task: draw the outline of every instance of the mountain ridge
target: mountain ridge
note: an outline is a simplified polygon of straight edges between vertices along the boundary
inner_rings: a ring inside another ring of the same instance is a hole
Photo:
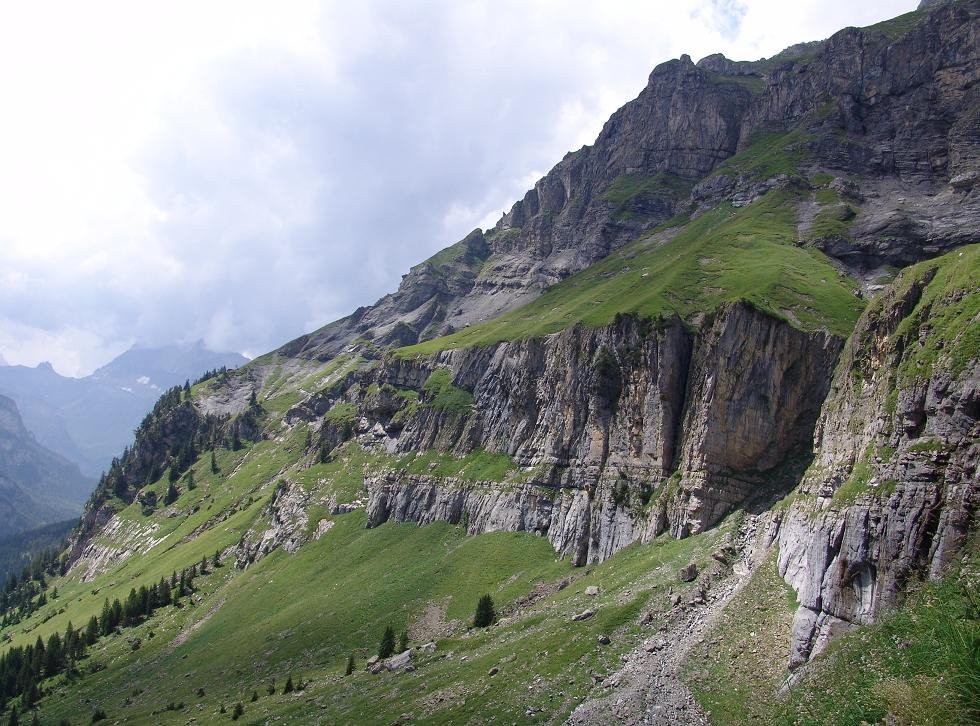
[[[142,417],[166,388],[189,379],[195,380],[206,371],[224,366],[234,367],[248,361],[238,354],[212,352],[206,349],[201,340],[186,346],[144,347],[134,346],[87,376],[79,379],[62,376],[46,361],[32,367],[15,365],[0,368],[0,391],[17,401],[28,428],[35,433],[41,443],[79,465],[88,476],[98,476],[131,440],[132,432]]]

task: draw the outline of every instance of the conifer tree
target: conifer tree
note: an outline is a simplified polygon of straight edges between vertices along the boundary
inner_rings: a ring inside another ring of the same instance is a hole
[[[398,653],[404,653],[408,648],[408,636],[407,631],[403,630],[400,635],[399,642]]]
[[[109,634],[112,630],[112,610],[108,598],[106,598],[103,607],[99,623],[101,634],[105,636]]]
[[[387,626],[384,632],[382,640],[379,648],[378,655],[382,659],[390,657],[394,653],[395,643],[395,635],[393,629],[389,626]]]
[[[179,494],[174,482],[175,481],[175,477],[169,481],[167,490],[164,499],[164,503],[167,505],[172,504],[178,498]],[[171,472],[175,471],[172,467]]]
[[[293,680],[290,674],[287,678],[283,691],[284,694],[293,692],[294,688]]]
[[[233,432],[232,446],[232,450],[237,451],[242,448],[242,444],[237,426],[236,426]]]
[[[217,569],[220,565],[220,553],[217,549],[213,555],[212,562],[212,567]]]
[[[193,470],[189,470],[187,474],[186,481],[188,489],[192,490],[196,489],[196,484]]]
[[[253,703],[257,701],[259,697],[257,691],[253,690],[250,700]]]
[[[99,627],[97,618],[93,615],[90,619],[86,628],[85,640],[88,645],[93,645],[98,638],[99,632]]]
[[[211,472],[214,474],[218,474],[220,471],[216,460],[216,456],[214,448],[212,448],[211,453],[211,458],[210,462]]]
[[[355,666],[355,662],[354,653],[352,652],[349,656],[347,664],[346,669],[345,675],[349,676],[354,672]]]
[[[485,594],[479,599],[476,609],[473,622],[474,627],[487,627],[495,622],[496,616],[492,599],[489,594]]]

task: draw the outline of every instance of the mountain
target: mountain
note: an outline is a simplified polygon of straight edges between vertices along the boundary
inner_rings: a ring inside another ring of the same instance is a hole
[[[133,430],[165,389],[188,380],[194,380],[209,370],[242,365],[248,360],[238,354],[210,351],[199,341],[190,345],[149,348],[133,347],[87,377],[76,379],[59,375],[48,362],[35,367],[17,366],[0,367],[0,391],[17,401],[27,427],[41,443],[79,465],[87,475],[97,476],[108,468],[112,459],[131,443]]]
[[[277,719],[301,723],[970,723],[976,712],[980,413],[980,2],[939,3],[867,28],[852,28],[756,62],[681,58],[656,67],[640,95],[611,116],[594,144],[567,155],[490,230],[478,230],[410,270],[395,293],[242,366],[162,395],[137,430],[134,444],[104,474],[62,556],[65,573],[44,584],[60,601],[34,601],[7,636],[9,673],[35,656],[33,643],[97,616],[79,679],[28,670],[6,690],[53,720],[85,713],[139,723]],[[478,628],[473,615],[488,594],[497,623]],[[29,677],[44,678],[38,701]]]
[[[95,485],[95,481],[82,475],[77,466],[55,453],[40,445],[25,427],[14,400],[0,395],[0,538],[6,539],[11,535],[45,525],[65,520],[78,515]]]

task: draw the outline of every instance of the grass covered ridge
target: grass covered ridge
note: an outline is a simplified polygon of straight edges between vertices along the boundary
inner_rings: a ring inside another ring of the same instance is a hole
[[[451,335],[400,349],[401,356],[430,354],[442,350],[547,335],[579,323],[596,326],[610,324],[617,313],[632,313],[655,318],[675,314],[690,320],[696,313],[713,311],[727,301],[744,300],[805,330],[824,329],[843,337],[849,333],[862,309],[854,281],[836,270],[819,250],[798,248],[795,208],[799,196],[795,191],[775,190],[740,210],[724,204],[690,222],[665,244],[648,236],[624,247],[585,270],[556,285],[532,303],[487,322],[470,327]]]

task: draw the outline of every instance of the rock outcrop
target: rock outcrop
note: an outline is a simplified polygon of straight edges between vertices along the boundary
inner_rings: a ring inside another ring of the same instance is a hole
[[[796,666],[818,653],[835,633],[854,624],[865,624],[899,601],[906,585],[917,577],[936,577],[959,555],[975,527],[980,498],[977,467],[980,456],[980,364],[976,335],[980,324],[980,249],[976,245],[907,270],[863,315],[843,357],[817,428],[817,456],[782,524],[779,536],[779,571],[797,591],[800,605],[794,624],[794,648],[790,666]]]
[[[462,413],[424,404],[391,434],[389,446],[395,452],[435,448],[463,455],[478,448],[509,453],[517,464],[536,473],[527,485],[502,487],[391,474],[369,481],[369,527],[390,519],[423,523],[437,520],[459,522],[465,515],[470,533],[503,529],[545,533],[558,551],[580,563],[601,561],[630,543],[669,530],[678,537],[702,531],[768,488],[768,474],[808,442],[842,342],[825,332],[805,333],[744,303],[726,305],[692,333],[676,317],[657,323],[627,315],[602,328],[579,326],[545,338],[503,343],[495,346],[443,352],[427,359],[407,360],[392,356],[375,373],[378,383],[420,389],[436,369],[447,368],[455,385],[472,393],[474,407]]]

